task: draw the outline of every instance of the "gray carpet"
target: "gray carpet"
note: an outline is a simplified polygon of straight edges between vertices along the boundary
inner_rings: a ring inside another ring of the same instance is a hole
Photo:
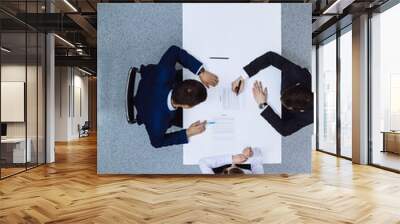
[[[126,78],[129,67],[158,62],[160,57],[171,44],[182,46],[182,7],[181,3],[173,4],[134,3],[120,4],[104,3],[98,5],[98,149],[98,161],[97,168],[99,174],[178,174],[201,173],[197,166],[184,166],[182,160],[182,146],[167,147],[162,149],[155,149],[151,146],[146,132],[143,126],[130,125],[126,122],[124,107]],[[311,64],[311,4],[282,4],[282,54],[302,66],[310,68]],[[312,124],[289,137],[283,138],[282,145],[282,164],[270,165],[265,165],[266,173],[303,173],[311,171],[311,144]]]

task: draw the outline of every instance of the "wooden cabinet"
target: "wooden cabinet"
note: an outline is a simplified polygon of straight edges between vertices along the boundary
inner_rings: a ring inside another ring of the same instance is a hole
[[[398,154],[400,154],[400,132],[382,132],[383,134],[383,152],[390,152]]]

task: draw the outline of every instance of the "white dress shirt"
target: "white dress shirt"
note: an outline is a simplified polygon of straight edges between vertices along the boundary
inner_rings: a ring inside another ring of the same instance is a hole
[[[226,155],[221,155],[203,158],[199,160],[199,166],[202,174],[215,174],[213,170],[213,168],[215,168],[223,166],[228,164],[232,164],[232,158],[233,154],[224,154]],[[258,149],[257,148],[253,148],[253,156],[248,159],[245,163],[246,164],[250,164],[251,166],[251,171],[246,169],[241,169],[243,170],[245,174],[264,174],[263,164],[262,160],[263,160],[262,152]]]
[[[249,76],[245,70],[243,69],[242,68],[243,73],[241,73],[241,77],[244,79],[248,79],[249,77]]]
[[[171,90],[168,95],[167,100],[168,109],[171,111],[177,110],[173,107],[172,102],[172,90]]]
[[[195,74],[197,75],[201,75],[199,74],[201,70],[202,69],[204,68],[204,65],[201,65]]]

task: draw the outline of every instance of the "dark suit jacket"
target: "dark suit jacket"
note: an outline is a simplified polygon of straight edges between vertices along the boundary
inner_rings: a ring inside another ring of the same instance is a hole
[[[168,94],[179,81],[177,78],[177,73],[175,66],[177,62],[192,72],[196,74],[203,64],[189,54],[184,50],[176,46],[171,46],[162,57],[159,63],[155,65],[142,66],[141,71],[141,78],[135,98],[135,104],[137,111],[137,120],[139,125],[144,124],[148,133],[152,146],[157,148],[170,145],[181,144],[187,143],[188,141],[185,130],[170,133],[166,133],[168,128],[172,127],[172,122],[177,115],[177,111],[170,111],[168,107],[167,100]]]
[[[282,77],[281,80],[281,94],[286,89],[299,83],[303,86],[311,90],[311,75],[308,70],[293,63],[280,55],[273,52],[269,52],[257,58],[245,67],[244,68],[247,74],[251,77],[258,73],[261,70],[270,66],[271,65],[281,70]],[[287,136],[292,134],[306,126],[313,123],[313,106],[309,107],[305,112],[297,112],[288,110],[282,104],[281,111],[281,118],[268,106],[260,115],[265,119],[283,136]]]

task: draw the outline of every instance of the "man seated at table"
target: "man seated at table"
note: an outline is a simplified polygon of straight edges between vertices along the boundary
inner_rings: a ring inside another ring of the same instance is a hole
[[[207,92],[206,87],[215,86],[218,84],[218,77],[203,68],[203,64],[187,52],[176,46],[172,46],[166,51],[157,65],[140,66],[141,78],[135,98],[135,106],[137,110],[137,122],[139,125],[144,124],[148,133],[152,146],[157,148],[171,145],[184,144],[188,142],[188,138],[201,133],[205,130],[206,121],[202,122],[198,121],[194,123],[187,129],[167,133],[167,130],[173,125],[182,127],[182,109],[189,109],[197,105],[206,100],[207,96]],[[178,63],[200,77],[201,82],[194,80],[182,80],[175,67],[177,62]]]
[[[276,129],[282,136],[287,136],[292,134],[304,127],[313,123],[313,94],[311,90],[311,75],[308,70],[297,65],[278,54],[273,52],[268,52],[254,60],[246,66],[244,68],[245,74],[244,74],[232,83],[232,90],[238,94],[243,91],[245,79],[252,77],[257,74],[260,70],[267,68],[271,65],[281,70],[282,77],[281,82],[281,97],[280,99],[282,104],[281,111],[281,117],[275,113],[268,103],[268,93],[266,88],[264,89],[261,82],[257,81],[254,83],[253,90],[253,95],[261,111],[261,116],[270,123],[272,127]]]
[[[199,161],[199,166],[202,174],[220,174],[224,175],[245,174],[264,174],[263,163],[263,158],[261,150],[254,148],[247,147],[239,154],[233,155],[229,154],[214,156],[203,158]]]

